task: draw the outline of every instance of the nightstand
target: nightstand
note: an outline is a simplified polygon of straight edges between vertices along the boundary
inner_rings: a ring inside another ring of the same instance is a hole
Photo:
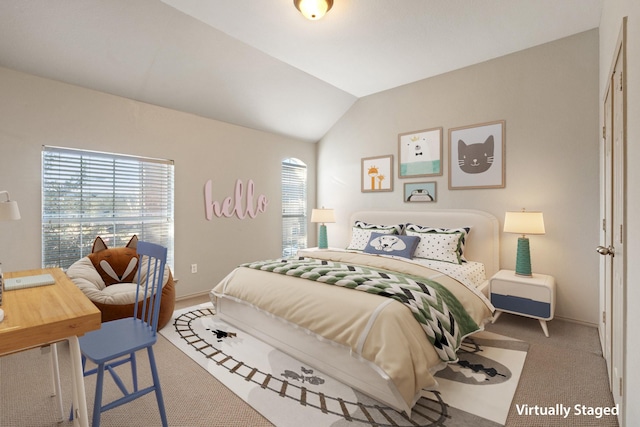
[[[549,337],[546,321],[553,319],[555,307],[555,280],[552,276],[534,273],[531,277],[517,275],[511,270],[501,270],[489,279],[489,291],[490,299],[496,310],[493,323],[497,320],[501,313],[505,312],[538,319],[545,335]]]

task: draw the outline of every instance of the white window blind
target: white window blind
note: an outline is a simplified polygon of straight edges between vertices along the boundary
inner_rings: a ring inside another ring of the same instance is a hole
[[[42,267],[59,267],[66,269],[74,262],[90,253],[96,236],[101,236],[109,248],[125,246],[134,234],[141,240],[156,243],[168,248],[168,263],[173,269],[174,225],[174,168],[173,161],[45,146],[42,155]]]
[[[303,249],[307,247],[307,220],[306,216],[307,208],[307,168],[305,164],[298,159],[288,158],[282,161],[282,172],[281,176],[282,188],[282,256],[288,256],[295,255],[298,249]]]

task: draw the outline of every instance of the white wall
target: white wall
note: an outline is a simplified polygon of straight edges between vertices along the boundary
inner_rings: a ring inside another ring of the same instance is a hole
[[[310,209],[315,198],[315,181],[316,145],[179,112],[29,75],[0,67],[0,190],[9,190],[12,199],[18,200],[22,216],[22,221],[0,223],[0,258],[6,271],[41,267],[41,145],[51,145],[170,159],[175,160],[175,276],[179,281],[176,290],[178,297],[208,291],[226,274],[239,263],[257,259],[264,259],[281,256],[281,206],[280,161],[287,157],[297,157],[308,165]],[[233,194],[236,179],[254,180],[257,194],[265,194],[270,201],[266,212],[255,219],[219,218],[207,222],[204,212],[204,184],[212,179],[214,198],[220,201]],[[190,274],[191,263],[198,263],[198,273]],[[312,230],[310,243],[315,244],[315,236]]]
[[[367,208],[394,209],[474,208],[490,212],[502,222],[506,211],[524,208],[544,211],[546,236],[530,236],[533,272],[551,274],[557,278],[557,316],[598,324],[598,257],[594,249],[598,243],[599,218],[598,59],[598,30],[592,30],[571,37],[360,99],[320,142],[318,149],[318,204],[336,209],[337,223],[328,225],[330,245],[347,245],[349,215],[354,211]],[[448,190],[448,129],[495,120],[506,120],[506,189]],[[393,154],[397,164],[397,134],[439,126],[444,127],[444,176],[433,179],[398,179],[396,174],[393,193],[360,193],[360,158]],[[437,202],[432,204],[409,204],[402,201],[404,182],[427,181],[437,181]],[[517,235],[502,234],[501,245],[501,267],[514,269]]]
[[[626,302],[626,322],[625,374],[623,398],[626,403],[623,409],[626,425],[631,426],[636,424],[640,418],[640,390],[637,386],[640,382],[640,367],[636,361],[640,352],[640,336],[637,332],[636,325],[640,324],[640,310],[636,307],[640,301],[640,262],[640,215],[640,196],[637,183],[640,182],[640,170],[636,165],[640,160],[640,86],[640,3],[636,0],[608,0],[603,3],[603,11],[600,26],[600,100],[604,99],[606,83],[611,66],[614,52],[624,16],[628,17],[627,28],[627,154],[626,158],[627,168],[627,182],[626,201],[627,205],[626,230],[627,287]]]

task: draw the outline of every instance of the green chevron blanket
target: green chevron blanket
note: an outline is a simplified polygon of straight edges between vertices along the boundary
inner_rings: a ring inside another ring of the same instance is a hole
[[[318,259],[293,257],[284,259],[270,260],[243,264],[240,266],[292,276],[371,293],[397,300],[409,308],[422,327],[441,360],[446,362],[457,361],[456,353],[464,337],[480,329],[451,292],[435,281],[420,277],[370,267]]]

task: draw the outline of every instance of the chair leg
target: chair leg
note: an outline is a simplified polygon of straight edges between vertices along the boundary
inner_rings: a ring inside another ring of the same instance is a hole
[[[153,350],[151,346],[147,348],[148,353],[149,361],[154,384],[156,397],[163,427],[167,427],[168,425],[161,387],[156,365]]]
[[[138,391],[137,370],[137,365],[136,360],[135,353],[131,353],[130,356],[130,361],[132,374],[133,384],[133,390],[134,392]]]
[[[105,367],[104,362],[97,367],[96,384],[96,388],[94,406],[92,422],[92,427],[99,427],[101,414],[102,401],[103,387]]]

